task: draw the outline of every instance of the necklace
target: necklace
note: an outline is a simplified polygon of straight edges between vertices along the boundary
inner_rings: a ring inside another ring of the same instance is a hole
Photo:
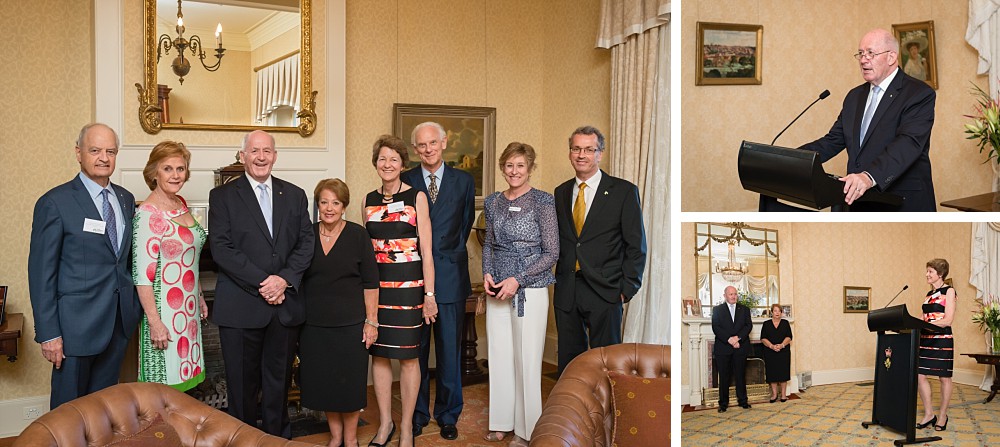
[[[383,197],[384,202],[392,202],[393,200],[393,196],[401,191],[402,186],[403,182],[401,181],[400,180],[396,193],[392,194],[386,195],[385,190],[385,185],[383,184],[381,193]]]
[[[338,226],[335,231],[333,231],[328,234],[323,232],[323,228],[321,224],[320,229],[320,234],[325,238],[325,242],[330,242],[332,237],[337,237],[341,233],[343,229],[346,225],[346,221],[342,220]]]

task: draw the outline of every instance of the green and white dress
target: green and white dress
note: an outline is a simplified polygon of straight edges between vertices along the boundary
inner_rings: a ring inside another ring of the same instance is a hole
[[[173,219],[188,212],[187,206],[171,211],[162,211],[148,203],[137,208],[133,225],[133,279],[136,286],[152,286],[157,310],[170,335],[169,347],[164,350],[153,348],[148,320],[144,315],[140,325],[139,338],[139,381],[162,383],[183,391],[190,389],[202,382],[205,377],[200,315],[198,262],[201,250],[207,238],[207,232],[196,222],[189,227],[180,224]]]

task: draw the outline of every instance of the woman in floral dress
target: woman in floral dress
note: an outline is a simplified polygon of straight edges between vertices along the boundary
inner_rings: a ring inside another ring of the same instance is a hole
[[[180,143],[165,140],[154,147],[143,171],[144,179],[152,192],[136,211],[133,227],[133,277],[144,312],[139,335],[139,381],[162,383],[183,391],[190,389],[202,382],[205,376],[202,345],[201,322],[208,314],[199,282],[198,260],[207,236],[205,229],[192,217],[183,198],[177,194],[189,177],[190,152]]]

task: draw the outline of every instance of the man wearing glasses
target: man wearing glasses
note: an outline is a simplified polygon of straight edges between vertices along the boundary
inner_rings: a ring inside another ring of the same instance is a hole
[[[558,370],[560,374],[571,360],[589,348],[621,343],[622,306],[634,296],[640,287],[645,264],[646,244],[638,191],[634,184],[601,171],[598,167],[604,148],[605,139],[599,130],[589,125],[574,130],[569,139],[569,158],[576,173],[576,177],[555,188],[555,198],[560,240],[560,254],[556,266],[554,304],[557,329]]]
[[[862,39],[855,57],[859,62],[865,83],[851,90],[847,95],[840,115],[826,136],[800,147],[818,152],[823,162],[829,160],[846,148],[848,153],[847,175],[841,178],[844,183],[845,200],[853,211],[936,211],[929,155],[930,135],[934,120],[935,91],[924,82],[905,74],[898,66],[899,41],[889,32],[881,28],[867,33]],[[900,195],[903,199],[902,205],[897,207],[867,202],[853,203],[873,188],[878,191]]]

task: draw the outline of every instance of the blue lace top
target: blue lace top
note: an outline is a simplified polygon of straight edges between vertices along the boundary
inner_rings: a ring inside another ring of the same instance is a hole
[[[558,227],[553,195],[533,188],[515,200],[509,200],[500,192],[494,192],[483,201],[486,224],[486,240],[483,247],[483,272],[490,274],[497,283],[513,276],[520,286],[512,305],[516,307],[518,317],[524,317],[524,288],[541,288],[556,282],[552,270],[559,253]]]

